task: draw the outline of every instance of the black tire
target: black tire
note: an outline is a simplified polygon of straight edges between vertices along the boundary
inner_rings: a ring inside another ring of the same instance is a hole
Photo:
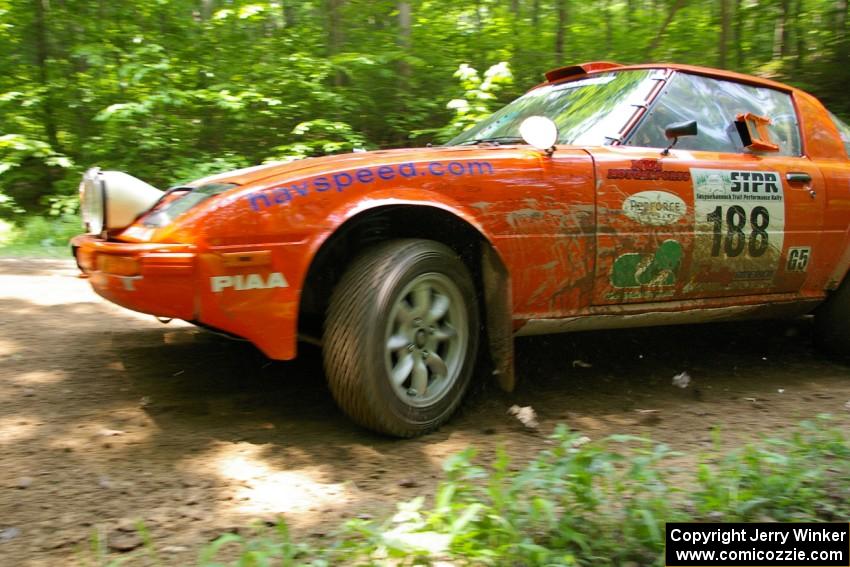
[[[844,359],[850,358],[850,278],[846,277],[838,289],[831,293],[824,303],[815,310],[815,339],[816,345],[831,354]]]
[[[446,246],[430,240],[406,239],[389,241],[376,245],[355,259],[333,292],[325,321],[323,348],[324,366],[330,389],[339,406],[357,423],[375,431],[399,437],[412,437],[432,431],[447,420],[454,413],[469,385],[474,369],[480,333],[478,307],[474,285],[467,269],[456,253]],[[388,345],[387,339],[394,307],[410,295],[401,295],[410,285],[432,276],[451,281],[457,298],[452,313],[463,313],[467,323],[465,348],[455,347],[452,356],[454,372],[447,372],[445,380],[435,391],[443,392],[440,398],[421,406],[406,402],[396,390],[404,385],[393,386],[390,377],[391,367],[397,356],[407,356],[404,350],[398,355]]]

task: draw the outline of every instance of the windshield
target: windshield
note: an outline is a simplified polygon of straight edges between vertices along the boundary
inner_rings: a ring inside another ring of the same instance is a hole
[[[540,115],[550,118],[556,123],[559,132],[558,143],[576,145],[604,145],[622,137],[621,131],[639,108],[645,105],[658,79],[664,78],[664,74],[656,70],[632,70],[597,74],[587,78],[554,85],[548,85],[532,90],[468,130],[451,140],[447,145],[458,145],[479,143],[483,141],[506,141],[521,142],[519,127],[523,120],[531,116]]]

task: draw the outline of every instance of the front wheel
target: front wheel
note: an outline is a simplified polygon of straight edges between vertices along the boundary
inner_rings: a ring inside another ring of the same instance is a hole
[[[475,288],[466,266],[450,248],[433,240],[392,240],[378,245],[355,260],[333,292],[325,324],[323,353],[325,370],[331,391],[339,406],[355,421],[375,431],[402,437],[411,437],[431,431],[447,420],[458,406],[471,380],[479,339],[479,319]]]

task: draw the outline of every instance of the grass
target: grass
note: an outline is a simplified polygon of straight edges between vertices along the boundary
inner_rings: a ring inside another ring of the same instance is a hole
[[[83,232],[81,222],[77,215],[62,215],[54,217],[26,217],[15,223],[0,219],[0,256],[25,257],[70,258],[70,252],[68,241],[74,236]]]
[[[845,433],[829,425],[829,416],[821,416],[817,420],[803,422],[789,437],[771,438],[724,453],[717,442],[710,452],[696,456],[696,469],[677,468],[671,463],[687,461],[664,445],[635,436],[614,436],[596,442],[560,426],[550,439],[551,445],[523,466],[518,466],[502,451],[488,467],[477,464],[472,448],[452,457],[444,463],[444,476],[429,506],[422,497],[398,505],[398,513],[382,521],[352,520],[340,527],[325,547],[295,540],[284,523],[271,528],[259,526],[247,534],[226,533],[199,551],[199,566],[230,565],[430,565],[442,562],[455,565],[663,565],[665,521],[834,521],[850,517],[850,444]],[[109,564],[101,541],[94,536],[86,564]],[[143,553],[151,564],[158,564],[155,547],[148,535]],[[230,563],[220,557],[237,558]]]

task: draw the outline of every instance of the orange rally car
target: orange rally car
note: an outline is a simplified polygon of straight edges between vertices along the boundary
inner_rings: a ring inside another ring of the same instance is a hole
[[[598,62],[550,70],[545,82],[443,146],[339,155],[256,167],[209,177],[162,192],[124,173],[90,169],[81,183],[82,212],[88,233],[72,239],[73,254],[98,294],[128,309],[187,321],[251,341],[271,359],[294,359],[299,339],[321,342],[329,387],[342,409],[361,425],[392,435],[413,436],[434,429],[452,415],[478,368],[487,367],[503,389],[513,388],[513,336],[543,333],[815,314],[818,340],[837,351],[850,349],[850,159],[850,129],[805,92],[769,80],[710,69],[676,65],[622,65]]]

